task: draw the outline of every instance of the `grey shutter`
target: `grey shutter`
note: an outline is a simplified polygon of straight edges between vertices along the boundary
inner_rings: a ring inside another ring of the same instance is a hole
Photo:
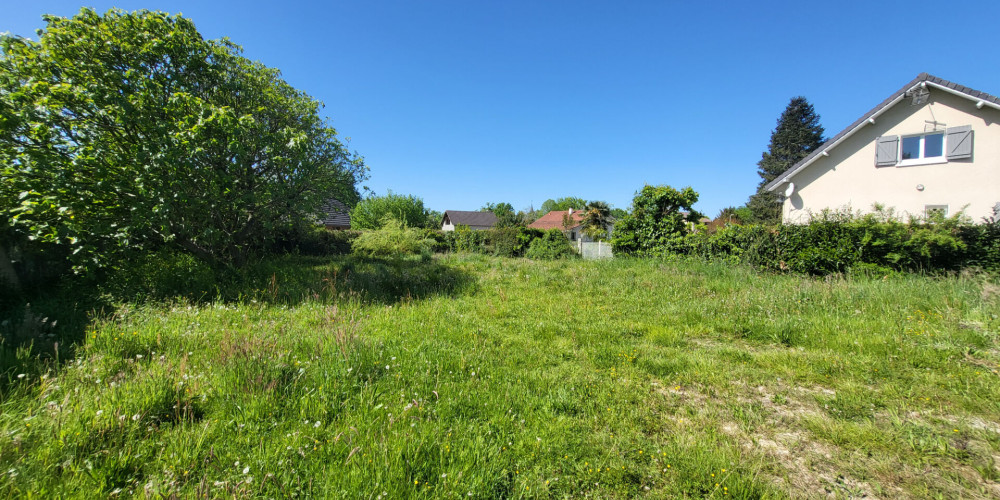
[[[891,166],[896,165],[897,160],[899,137],[897,136],[882,136],[877,139],[876,160],[876,166]]]
[[[972,157],[973,149],[973,132],[970,126],[966,126],[952,127],[947,129],[946,136],[947,160],[967,159]]]

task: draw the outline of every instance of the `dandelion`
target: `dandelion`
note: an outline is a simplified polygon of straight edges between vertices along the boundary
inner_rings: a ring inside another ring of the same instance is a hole
[[[18,379],[22,379],[27,375],[23,373],[22,374],[18,374],[17,377]]]
[[[249,470],[250,470],[249,466],[246,466],[242,471],[242,472],[244,475],[248,474]]]

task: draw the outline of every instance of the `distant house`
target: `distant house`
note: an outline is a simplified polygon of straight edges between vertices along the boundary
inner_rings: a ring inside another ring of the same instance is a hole
[[[443,231],[454,231],[458,225],[466,226],[474,230],[479,230],[490,229],[497,223],[498,219],[494,213],[486,211],[468,211],[446,210],[443,215],[441,229]]]
[[[1000,201],[1000,98],[922,73],[766,186],[766,190],[783,195],[782,217],[785,222],[802,222],[814,213],[826,208],[835,209],[870,210],[876,202],[894,210],[901,216],[924,216],[934,212],[949,216],[962,210],[975,220],[991,216]]]
[[[350,216],[350,209],[341,202],[335,199],[331,199],[324,204],[321,208],[321,222],[327,229],[338,230],[345,230],[350,229],[351,225]]]
[[[584,216],[582,212],[571,209],[564,211],[550,211],[526,227],[543,230],[558,229],[563,231],[571,241],[576,242],[576,241],[589,242],[593,240],[582,232],[582,227]],[[609,225],[608,234],[610,234],[612,229]]]

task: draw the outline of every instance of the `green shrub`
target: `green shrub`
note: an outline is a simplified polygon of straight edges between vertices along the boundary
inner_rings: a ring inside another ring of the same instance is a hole
[[[873,213],[861,215],[847,211],[824,211],[815,215],[805,224],[787,224],[773,228],[757,225],[727,225],[713,233],[703,232],[688,235],[684,242],[684,252],[708,258],[716,258],[763,268],[817,275],[840,273],[884,274],[888,271],[919,270],[952,270],[973,264],[988,269],[997,269],[1000,255],[1000,226],[990,223],[974,226],[961,213],[948,218],[940,217],[927,220],[913,219],[903,222],[894,212],[877,207]]]
[[[611,239],[611,243],[615,254],[628,255],[658,255],[683,251],[685,235],[690,232],[690,226],[698,221],[701,215],[691,207],[698,199],[698,193],[689,187],[677,190],[669,186],[654,186],[646,185],[635,196],[629,213],[616,222]]]
[[[569,240],[561,230],[557,229],[551,229],[544,234],[541,238],[537,238],[532,240],[525,255],[530,259],[547,260],[564,259],[573,258],[577,256],[573,249]]]
[[[404,226],[413,228],[424,227],[427,223],[429,212],[425,207],[422,199],[412,195],[395,194],[390,191],[384,196],[374,195],[361,200],[350,212],[352,228],[364,230],[376,230],[382,228],[385,218],[392,218],[401,222]]]
[[[468,252],[507,257],[521,257],[525,255],[532,241],[543,236],[544,231],[522,227],[505,227],[482,230],[471,230],[465,226],[458,226],[455,231],[441,232],[442,246],[452,252]]]
[[[424,232],[420,229],[404,227],[402,223],[394,219],[387,219],[379,230],[362,232],[352,243],[352,251],[357,254],[368,257],[387,257],[417,254],[424,254],[429,255],[434,245],[434,240],[426,238]]]
[[[217,288],[217,280],[216,271],[208,264],[189,254],[166,249],[155,252],[140,254],[129,260],[116,262],[109,270],[106,277],[97,287],[103,297],[112,301],[142,301],[148,299],[157,299],[181,297],[197,300],[214,296]]]
[[[272,248],[272,252],[283,253],[290,253],[295,252],[302,255],[317,256],[342,255],[350,254],[352,241],[362,233],[358,231],[348,230],[331,230],[319,225],[309,225],[307,226],[298,226],[287,231],[279,237]]]

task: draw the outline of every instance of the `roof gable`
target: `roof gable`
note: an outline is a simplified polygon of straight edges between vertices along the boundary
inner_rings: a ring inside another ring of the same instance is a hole
[[[546,230],[553,229],[569,229],[563,226],[564,218],[570,211],[551,211],[527,226],[531,228]],[[575,225],[570,228],[579,226],[583,220],[583,212],[574,210],[571,216]]]
[[[348,207],[338,200],[331,199],[322,205],[320,210],[321,214],[321,221],[325,226],[350,227],[350,216]]]
[[[485,226],[490,227],[496,224],[498,220],[495,214],[487,211],[466,211],[446,210],[442,220],[449,220],[453,225],[480,226]]]
[[[989,106],[1000,110],[1000,98],[987,93],[972,89],[922,72],[916,78],[905,85],[843,130],[825,142],[821,146],[766,185],[764,189],[773,192],[793,176],[814,162],[820,157],[827,156],[828,152],[866,125],[873,122],[877,117],[905,98],[910,91],[919,86],[924,86],[941,90],[976,101],[978,108]]]

